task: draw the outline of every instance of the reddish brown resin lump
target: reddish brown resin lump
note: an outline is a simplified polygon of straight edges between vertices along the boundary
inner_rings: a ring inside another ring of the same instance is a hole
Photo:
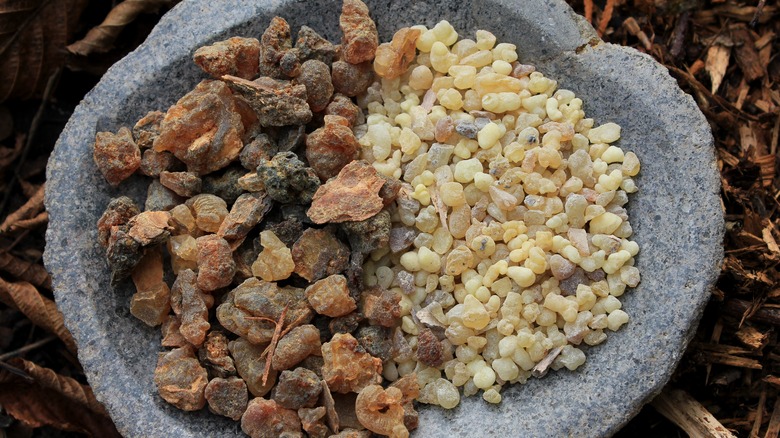
[[[134,141],[130,129],[123,127],[115,134],[108,132],[101,132],[97,133],[93,152],[93,158],[96,165],[109,184],[115,187],[130,176],[139,168],[141,160],[140,150]]]
[[[129,228],[128,235],[137,241],[140,245],[145,247],[162,243],[166,241],[170,235],[172,228],[169,223],[171,217],[170,213],[163,211],[145,211],[130,219],[128,223]]]
[[[172,169],[178,162],[172,153],[166,151],[158,152],[153,149],[147,149],[143,151],[139,169],[142,174],[155,178],[159,177],[161,172]]]
[[[149,326],[156,326],[161,324],[165,321],[170,310],[170,290],[168,286],[163,280],[163,261],[161,252],[156,249],[149,249],[133,271],[131,275],[137,291],[131,298],[130,309],[131,314]]]
[[[312,117],[312,113],[307,102],[306,86],[301,84],[295,85],[288,81],[273,79],[269,77],[260,77],[254,81],[250,81],[227,75],[222,77],[234,92],[239,96],[255,111],[260,125],[266,127],[275,126],[302,125],[308,123]]]
[[[168,110],[160,126],[160,134],[155,140],[153,146],[156,151],[169,151],[186,164],[188,170],[198,175],[203,175],[221,169],[237,158],[243,145],[242,140],[244,129],[234,98],[230,90],[224,82],[211,80],[204,80]]]
[[[332,64],[332,70],[331,74],[334,87],[337,92],[350,97],[354,97],[366,91],[371,85],[374,80],[374,73],[371,61],[355,65],[342,61],[337,61]]]
[[[400,316],[400,302],[401,298],[400,294],[391,290],[382,290],[378,288],[372,288],[363,293],[363,312],[365,316],[371,324],[387,327],[395,327],[398,323]]]
[[[210,381],[205,389],[204,396],[208,403],[210,411],[216,414],[228,417],[236,421],[240,420],[247,406],[248,400],[248,396],[247,387],[244,381],[238,377],[230,377],[228,378],[215,378]]]
[[[159,134],[160,125],[166,113],[159,111],[150,111],[136,123],[132,130],[133,136],[138,147],[142,149],[152,147],[153,142]]]
[[[234,248],[241,244],[248,233],[253,228],[259,223],[272,206],[271,199],[263,193],[245,193],[240,195],[233,205],[229,213],[222,222],[217,232],[218,235],[228,241]]]
[[[325,115],[332,115],[344,117],[347,120],[350,127],[355,126],[362,116],[360,108],[348,97],[342,94],[339,93],[335,94],[325,110]]]
[[[383,200],[378,194],[385,181],[371,165],[363,161],[353,161],[342,169],[336,178],[330,180],[319,188],[312,199],[312,204],[307,213],[310,219],[317,224],[342,222],[347,221],[361,221],[377,214],[383,207]]]
[[[294,244],[291,251],[297,274],[308,281],[317,281],[327,276],[341,272],[348,267],[350,253],[349,248],[336,237],[331,230],[327,228],[323,229],[307,228],[301,235]]]
[[[207,368],[210,376],[226,378],[236,374],[234,362],[230,355],[228,346],[229,341],[224,333],[217,331],[211,331],[208,334],[205,342],[198,352],[198,356],[202,364]]]
[[[351,334],[335,334],[330,342],[323,344],[321,348],[324,362],[322,371],[324,379],[332,391],[340,393],[358,392],[367,386],[381,383],[382,363],[380,359],[373,357],[363,349]]]
[[[212,194],[201,194],[191,198],[186,201],[186,205],[190,207],[192,215],[195,219],[195,223],[200,230],[215,234],[219,229],[224,219],[228,214],[227,203],[219,197]]]
[[[194,62],[202,69],[213,77],[218,78],[224,75],[231,75],[247,79],[254,79],[258,74],[260,51],[260,42],[255,38],[232,37],[226,40],[217,42],[211,45],[199,48],[194,54]]]
[[[249,402],[248,406],[241,419],[241,430],[252,438],[302,437],[301,424],[296,411],[279,406],[275,401],[261,398],[255,398]]]
[[[364,388],[358,395],[356,402],[356,413],[360,423],[372,432],[393,438],[408,437],[409,433],[404,424],[404,410],[401,404],[402,392],[399,388],[391,387],[384,389],[378,385],[371,385]]]
[[[111,232],[111,227],[127,224],[130,219],[141,212],[133,200],[126,196],[121,196],[111,200],[97,223],[98,233],[98,241],[104,248],[108,246],[108,242]]]
[[[188,342],[197,347],[201,345],[205,340],[207,331],[211,328],[208,319],[208,309],[213,303],[213,298],[205,294],[197,285],[197,274],[187,268],[186,270],[180,272],[173,286],[173,290],[172,294],[180,301],[180,309],[181,325],[179,330],[182,335]]]
[[[303,60],[316,59],[330,65],[336,55],[336,47],[326,39],[321,36],[311,28],[304,25],[299,29],[295,46],[298,52],[299,57]]]
[[[344,0],[342,8],[342,12],[339,21],[340,27],[343,33],[342,50],[344,60],[352,64],[357,64],[372,60],[378,46],[378,34],[376,26],[374,22],[370,17],[368,7],[360,0]]]
[[[206,402],[204,391],[208,381],[207,373],[195,357],[191,346],[185,346],[160,355],[158,361],[154,376],[154,381],[162,398],[178,408],[187,411],[195,411],[203,408]]]
[[[357,308],[355,301],[350,295],[345,277],[341,275],[332,275],[318,281],[306,288],[306,295],[309,302],[313,308],[317,313],[331,317],[338,317],[348,314]]]
[[[337,175],[344,166],[358,158],[360,149],[360,145],[354,135],[347,119],[339,116],[326,115],[324,119],[325,125],[308,135],[306,141],[306,157],[310,165],[320,179],[324,181]]]
[[[279,376],[278,383],[273,392],[273,398],[277,403],[283,407],[296,410],[307,407],[315,407],[322,389],[321,381],[315,373],[305,368],[297,368],[291,371],[285,369]]]
[[[322,61],[316,60],[307,60],[301,66],[301,70],[300,75],[295,79],[298,83],[302,84],[306,87],[307,95],[307,102],[312,112],[318,112],[323,110],[327,106],[334,91],[331,79],[330,67]]]
[[[326,408],[322,406],[314,408],[302,408],[298,409],[298,415],[302,423],[304,431],[307,432],[310,438],[324,438],[330,435],[330,432],[328,428],[324,423],[324,418],[326,414]]]
[[[229,343],[229,349],[234,361],[239,376],[246,382],[249,392],[256,397],[261,397],[269,393],[276,382],[277,374],[275,370],[271,369],[265,384],[263,384],[263,377],[266,366],[266,359],[263,353],[268,344],[253,344],[244,338],[239,338]]]
[[[231,248],[226,240],[216,235],[208,235],[197,238],[198,257],[197,255],[199,271],[197,281],[198,286],[203,290],[209,292],[227,286],[231,283],[236,270],[236,264],[232,256]]]
[[[190,172],[174,172],[162,171],[159,175],[160,183],[177,194],[184,197],[191,197],[200,193],[201,192],[202,182],[201,178]]]
[[[272,360],[272,365],[275,370],[280,371],[289,369],[299,363],[307,357],[314,354],[320,354],[321,347],[319,330],[313,325],[308,324],[302,326],[296,327],[279,340],[274,352]]]
[[[382,44],[378,47],[374,61],[374,69],[379,76],[390,79],[396,78],[405,73],[410,64],[414,60],[416,53],[416,42],[421,32],[419,29],[401,28],[395,33],[391,42]]]

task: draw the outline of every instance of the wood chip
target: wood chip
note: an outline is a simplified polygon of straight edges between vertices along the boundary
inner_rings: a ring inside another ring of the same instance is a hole
[[[706,408],[684,391],[672,389],[668,387],[650,403],[659,412],[686,432],[689,436],[694,437],[732,438],[736,436],[723,426]]]
[[[532,370],[532,375],[535,377],[540,378],[545,376],[553,362],[562,351],[563,347],[559,346],[550,351],[540,362],[536,364]]]

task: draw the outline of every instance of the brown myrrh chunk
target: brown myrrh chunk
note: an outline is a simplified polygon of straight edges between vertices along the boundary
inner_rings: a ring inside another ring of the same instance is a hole
[[[253,277],[246,280],[227,294],[223,302],[217,309],[217,317],[224,328],[257,344],[270,342],[276,324],[266,320],[278,321],[285,306],[289,307],[284,322],[286,328],[294,322],[303,323],[308,323],[314,314],[305,297],[304,289],[289,287],[280,288],[274,283],[265,282]]]
[[[153,142],[159,134],[160,125],[166,113],[159,111],[150,111],[134,125],[132,132],[133,136],[138,147],[142,149],[152,147]]]
[[[169,151],[186,164],[188,170],[198,175],[204,175],[222,168],[237,158],[243,144],[241,138],[245,131],[234,97],[225,83],[220,81],[204,80],[168,110],[161,124],[160,133],[152,146],[157,152]]]
[[[303,428],[310,438],[326,438],[330,433],[329,429],[324,423],[323,419],[326,414],[326,408],[322,406],[314,408],[302,408],[298,409],[298,415],[302,423]]]
[[[115,187],[120,183],[131,175],[139,168],[141,159],[140,151],[133,139],[130,130],[124,126],[115,134],[108,132],[97,132],[93,153],[94,162],[109,184]]]
[[[256,397],[261,397],[267,394],[276,383],[277,372],[271,368],[266,384],[263,386],[262,379],[266,364],[266,357],[262,354],[268,344],[262,344],[256,345],[241,337],[229,343],[229,349],[234,361],[239,376],[246,382],[249,392]]]
[[[224,219],[228,214],[227,205],[224,199],[214,195],[205,193],[193,197],[187,200],[186,204],[191,210],[198,228],[203,231],[214,233],[218,231]]]
[[[356,311],[343,316],[334,318],[328,323],[328,328],[331,334],[342,333],[352,333],[358,329],[359,324],[366,318],[360,313]]]
[[[300,74],[296,79],[297,83],[302,84],[306,87],[307,97],[307,102],[312,112],[317,112],[322,111],[327,105],[334,91],[331,79],[330,69],[328,65],[321,61],[317,60],[307,60],[301,65]]]
[[[213,299],[205,294],[197,285],[197,274],[187,268],[186,270],[180,272],[174,283],[172,294],[179,303],[176,307],[179,307],[179,314],[181,318],[181,325],[179,331],[186,340],[198,348],[205,340],[206,334],[210,327],[208,320],[208,307],[207,302],[213,305]]]
[[[370,438],[372,435],[370,431],[366,430],[344,429],[339,433],[331,436],[330,438]]]
[[[358,329],[355,336],[362,347],[373,356],[385,361],[391,359],[393,351],[392,332],[390,328],[378,326],[363,326]]]
[[[237,377],[222,378],[218,377],[211,380],[205,388],[204,396],[208,403],[210,411],[216,414],[225,416],[236,421],[240,419],[246,409],[248,401],[248,395],[246,383],[241,378]]]
[[[171,153],[166,151],[162,152],[158,152],[151,148],[144,150],[140,164],[140,172],[145,175],[155,178],[159,177],[161,172],[169,170],[175,166],[177,162],[176,158]]]
[[[349,163],[358,158],[360,149],[360,145],[349,126],[349,121],[343,117],[326,115],[324,119],[325,125],[308,135],[306,142],[306,157],[309,163],[321,180],[325,181],[337,175],[341,169]]]
[[[296,273],[308,281],[316,281],[326,276],[342,272],[348,265],[350,252],[347,246],[338,239],[330,228],[321,229],[307,228],[300,236],[292,247],[291,251]],[[339,315],[327,315],[331,316],[341,316]]]
[[[343,33],[342,46],[342,54],[345,61],[354,64],[358,64],[373,59],[378,45],[378,34],[376,26],[374,22],[370,17],[368,7],[360,0],[344,0],[341,15],[339,21],[340,27]]]
[[[314,223],[321,224],[328,222],[335,223],[347,221],[361,221],[377,214],[383,207],[382,198],[377,195],[384,184],[384,180],[372,166],[364,161],[354,161],[342,168],[336,178],[330,180],[319,188],[312,199],[312,203],[307,214]]]
[[[347,429],[364,430],[365,428],[359,421],[355,413],[355,404],[357,396],[357,393],[337,394],[332,394],[334,410],[337,414],[340,429]]]
[[[415,57],[416,51],[416,42],[421,32],[419,29],[413,29],[405,27],[398,30],[394,35],[390,43],[383,43],[377,48],[374,63],[374,69],[379,76],[390,79],[396,78],[405,73],[408,67]]]
[[[348,289],[346,278],[341,275],[335,274],[318,281],[306,288],[306,295],[309,302],[313,308],[317,313],[332,317],[337,317],[345,315],[355,310],[357,306]]]
[[[204,395],[204,391],[208,381],[207,373],[195,357],[191,346],[185,346],[159,355],[154,375],[154,381],[160,395],[164,400],[180,409],[187,411],[194,411],[203,408],[206,402]]]
[[[130,313],[134,316],[150,326],[156,326],[162,324],[170,311],[170,289],[163,280],[163,261],[161,252],[157,249],[149,249],[130,275],[136,287],[136,293],[132,296],[130,306]]]
[[[199,270],[197,278],[197,284],[203,291],[208,292],[227,286],[231,283],[236,270],[236,265],[232,255],[232,251],[227,241],[216,235],[208,235],[197,238],[198,256],[198,264]]]
[[[306,86],[302,85],[294,85],[288,81],[278,80],[267,77],[260,77],[254,81],[250,81],[233,76],[227,75],[222,77],[223,81],[255,111],[260,125],[265,127],[276,126],[299,125],[308,123],[312,117],[312,113],[307,102]]]
[[[207,368],[210,376],[226,378],[230,376],[235,375],[236,371],[233,360],[230,356],[228,345],[229,341],[223,332],[216,331],[212,331],[207,334],[207,338],[198,352],[198,356],[202,364]]]
[[[104,248],[107,247],[112,227],[127,224],[130,219],[141,212],[133,200],[125,196],[121,196],[111,200],[97,223],[98,233],[98,241]]]
[[[214,195],[225,201],[226,203],[231,204],[244,192],[238,185],[238,180],[247,173],[237,162],[220,171],[203,177],[203,185],[202,192]]]
[[[233,205],[229,213],[223,220],[217,233],[217,235],[222,237],[230,243],[232,248],[237,248],[243,241],[246,236],[257,224],[261,222],[266,213],[272,208],[272,200],[265,193],[259,192],[257,193],[247,193],[240,195]]]
[[[246,169],[252,171],[256,171],[258,165],[260,165],[264,160],[269,160],[275,151],[275,146],[267,134],[259,134],[249,143],[245,145],[239,155],[241,165]]]
[[[106,252],[108,264],[112,271],[111,276],[112,285],[130,276],[133,269],[140,261],[143,255],[142,247],[134,238],[128,235],[128,225],[112,226],[111,231]]]
[[[361,221],[349,221],[341,223],[340,226],[347,235],[352,251],[367,254],[379,248],[387,247],[390,239],[391,221],[390,213],[386,210],[382,210],[377,214],[371,217]]]
[[[186,197],[191,197],[201,192],[202,182],[201,178],[190,172],[174,172],[162,171],[159,175],[160,183],[181,196]]]
[[[381,383],[382,362],[380,359],[373,357],[363,349],[351,334],[335,334],[330,342],[323,344],[321,349],[324,361],[323,370],[323,377],[332,391],[341,393],[358,392],[368,385]]]
[[[297,59],[293,60],[285,55],[295,54],[290,51],[292,46],[291,31],[290,27],[286,20],[278,16],[272,18],[271,21],[261,37],[261,46],[259,72],[261,76],[267,76],[276,78],[280,78],[286,76],[294,70]],[[285,64],[283,68],[281,64]]]
[[[295,259],[295,244],[302,235],[304,228],[300,220],[292,217],[288,217],[280,222],[266,224],[264,229],[271,231],[287,246],[292,248],[294,261]]]
[[[332,97],[332,99],[325,109],[325,115],[331,115],[340,116],[346,119],[350,127],[355,126],[361,118],[362,114],[360,108],[348,97],[342,94],[338,93]]]
[[[211,45],[201,47],[195,51],[193,58],[195,63],[208,74],[217,79],[227,74],[247,79],[254,79],[258,74],[260,47],[260,42],[255,38],[234,37],[223,41],[219,41]]]
[[[145,247],[159,244],[167,240],[173,227],[169,226],[170,214],[164,211],[145,211],[130,219],[128,223],[129,228],[128,235],[136,240],[141,245]]]
[[[354,97],[366,91],[371,85],[374,80],[374,73],[371,61],[355,65],[342,61],[337,61],[332,64],[331,76],[333,84],[336,91],[349,97]]]
[[[417,357],[419,361],[426,365],[433,367],[437,367],[441,365],[443,361],[443,348],[441,343],[429,328],[422,328],[418,336]]]
[[[383,290],[376,287],[367,290],[363,292],[362,305],[363,312],[365,316],[371,324],[386,327],[395,327],[398,323],[400,319],[400,303],[401,295],[391,290]]]
[[[272,365],[275,370],[280,371],[290,369],[307,357],[311,355],[320,353],[320,334],[318,329],[312,325],[308,324],[294,328],[278,341],[272,360]]]
[[[321,36],[311,28],[304,25],[299,29],[295,48],[297,49],[299,58],[303,61],[313,59],[318,60],[329,65],[331,64],[336,55],[336,47],[326,39]]]
[[[261,278],[265,281],[277,281],[287,279],[296,267],[292,257],[291,250],[271,231],[267,230],[260,233],[261,243],[264,249],[258,256],[257,260],[252,265],[252,274]]]
[[[166,319],[162,324],[161,328],[162,336],[161,345],[164,347],[182,347],[189,344],[188,343],[181,334],[179,330],[180,326],[180,318],[176,315],[168,315]]]
[[[317,375],[311,371],[304,368],[297,368],[292,371],[288,370],[282,371],[278,378],[278,382],[272,393],[272,398],[281,406],[290,409],[296,410],[307,407],[314,407],[316,404],[322,389],[321,382]]]
[[[301,424],[296,411],[284,408],[280,406],[273,400],[266,400],[262,398],[255,398],[249,402],[248,406],[241,419],[241,430],[252,438],[261,438],[298,437],[302,436],[301,429]]]
[[[315,193],[320,186],[320,180],[312,168],[306,166],[297,156],[294,152],[279,152],[272,159],[262,162],[257,169],[257,174],[269,196],[276,201],[282,203],[291,203],[296,202],[302,204],[310,203]]]

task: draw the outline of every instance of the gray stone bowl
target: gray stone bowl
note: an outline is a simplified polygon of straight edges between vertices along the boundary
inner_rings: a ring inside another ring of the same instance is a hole
[[[722,254],[723,219],[719,199],[719,183],[710,128],[691,97],[683,93],[662,66],[635,50],[603,43],[590,26],[561,0],[401,1],[367,1],[385,41],[399,27],[422,23],[430,26],[442,19],[450,20],[463,37],[479,29],[491,30],[502,41],[516,43],[522,61],[531,63],[584,100],[587,114],[601,124],[612,120],[624,128],[619,145],[641,157],[640,191],[631,197],[629,213],[641,251],[637,261],[643,277],[640,286],[622,296],[623,307],[631,316],[631,322],[600,346],[589,349],[587,363],[576,372],[560,371],[505,390],[501,405],[489,405],[478,396],[463,400],[458,408],[450,411],[434,407],[421,407],[419,437],[485,436],[602,436],[614,433],[665,385],[692,335],[718,273]],[[97,244],[95,224],[111,197],[128,192],[142,202],[147,181],[139,177],[115,189],[109,188],[93,164],[91,148],[96,132],[130,125],[149,110],[167,108],[205,76],[190,60],[196,47],[235,35],[258,37],[273,15],[286,16],[295,30],[305,23],[334,41],[341,37],[337,28],[340,0],[220,0],[185,0],[165,16],[140,48],[113,66],[78,107],[61,136],[48,165],[46,203],[50,216],[45,261],[52,274],[57,302],[79,346],[79,358],[99,400],[104,403],[121,433],[129,437],[191,437],[242,436],[238,423],[203,412],[182,413],[161,400],[152,381],[159,344],[159,330],[146,327],[129,314],[130,287],[111,288],[103,250]]]

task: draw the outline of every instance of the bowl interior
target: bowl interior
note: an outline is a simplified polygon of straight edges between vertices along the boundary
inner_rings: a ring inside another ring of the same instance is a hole
[[[586,114],[599,124],[611,121],[622,125],[621,148],[636,152],[642,163],[638,192],[630,197],[629,213],[641,254],[635,259],[643,277],[640,285],[620,298],[632,321],[603,344],[587,351],[587,363],[575,372],[559,371],[504,390],[501,405],[489,405],[477,396],[464,399],[455,410],[421,407],[419,436],[510,434],[522,436],[599,435],[614,433],[667,381],[693,332],[719,268],[723,220],[718,197],[719,185],[709,127],[690,97],[684,94],[663,68],[649,58],[633,50],[602,43],[588,25],[559,0],[459,2],[452,1],[367,2],[384,41],[399,27],[422,23],[431,26],[443,18],[451,22],[463,37],[472,37],[477,28],[492,31],[501,42],[516,43],[522,62],[530,63],[584,100]],[[127,193],[143,204],[148,178],[137,176],[114,189],[107,185],[92,162],[91,146],[96,132],[130,126],[149,110],[164,110],[206,76],[190,61],[195,48],[234,35],[259,37],[273,15],[285,17],[294,29],[307,24],[333,41],[339,40],[338,19],[341,1],[310,1],[186,0],[165,16],[144,45],[114,66],[77,109],[61,137],[49,164],[46,203],[51,216],[45,260],[53,276],[57,302],[80,347],[79,355],[91,384],[124,436],[242,436],[238,423],[206,413],[183,413],[159,399],[152,378],[160,341],[159,329],[148,328],[128,313],[132,284],[111,288],[103,251],[97,243],[95,224],[110,198]]]

